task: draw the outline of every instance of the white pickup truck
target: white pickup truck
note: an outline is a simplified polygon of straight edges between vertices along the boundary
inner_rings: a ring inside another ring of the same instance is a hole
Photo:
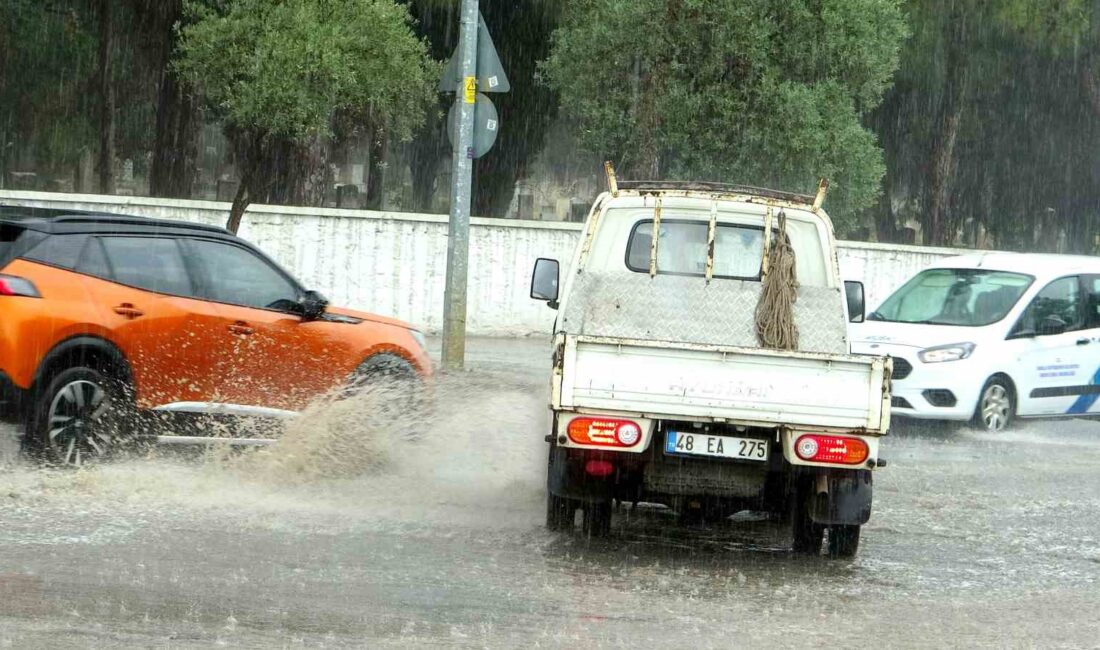
[[[554,332],[547,518],[550,529],[573,529],[577,509],[589,536],[609,532],[614,502],[663,503],[688,518],[719,519],[745,509],[790,518],[796,552],[820,553],[828,529],[828,552],[834,556],[853,556],[871,507],[872,470],[880,466],[879,440],[889,427],[890,359],[850,354],[846,323],[863,318],[862,284],[841,282],[831,221],[814,198],[766,190],[703,183],[617,182],[609,175],[611,190],[597,198],[559,292],[560,264],[552,259],[537,260],[532,279],[531,296],[559,310]],[[761,294],[762,263],[780,212],[785,215],[799,286],[792,313],[800,341],[796,351],[765,350],[757,342],[754,312]]]

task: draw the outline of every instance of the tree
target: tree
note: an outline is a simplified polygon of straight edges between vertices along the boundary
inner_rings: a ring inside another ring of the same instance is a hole
[[[388,132],[405,139],[422,120],[427,105],[434,101],[434,77],[438,68],[427,55],[426,45],[412,34],[407,10],[391,0],[286,0],[276,3],[265,0],[231,0],[218,10],[191,0],[185,4],[193,22],[181,30],[175,66],[182,77],[202,91],[214,113],[220,117],[237,152],[241,181],[226,227],[236,232],[248,203],[269,197],[281,177],[286,181],[314,152],[319,140],[331,134],[333,121],[350,114],[384,125]]]
[[[962,232],[966,243],[975,244],[974,231],[965,234],[968,225],[981,225],[998,247],[1035,247],[1037,233],[1059,224],[1068,227],[1070,245],[1089,245],[1100,202],[1100,189],[1094,181],[1100,130],[1091,98],[1092,50],[1100,46],[1100,27],[1095,0],[1016,0],[964,3],[948,0],[911,0],[908,4],[912,36],[904,47],[895,85],[870,120],[885,149],[888,168],[885,197],[876,216],[880,240],[895,239],[898,220],[919,219],[925,244],[954,245]]]
[[[584,148],[616,160],[625,177],[714,179],[812,189],[818,177],[828,177],[836,191],[832,202],[834,218],[874,203],[885,168],[874,135],[861,125],[861,118],[878,104],[898,63],[898,52],[907,29],[897,0],[574,0],[566,6],[563,26],[554,35],[552,53],[543,67]]]
[[[526,175],[529,162],[542,150],[547,130],[557,112],[557,98],[551,89],[538,78],[537,63],[549,54],[550,35],[559,23],[561,3],[557,0],[482,0],[480,8],[512,86],[511,92],[490,96],[497,108],[502,126],[493,149],[474,164],[473,213],[483,216],[504,216],[514,191],[516,181]],[[408,148],[407,155],[413,183],[413,210],[424,211],[429,209],[439,166],[451,149],[446,134],[445,116],[455,98],[453,94],[442,94],[439,110],[425,125]],[[448,59],[456,49],[458,32],[458,2],[451,0],[409,0],[410,11],[416,19],[416,28],[431,44],[433,58]]]
[[[94,80],[96,73],[96,37],[90,7],[83,1],[44,3],[37,0],[13,0],[0,3],[0,181],[6,181],[7,173],[30,163],[41,174],[48,170],[72,173],[85,150],[92,151],[96,145],[96,113]]]
[[[184,0],[126,0],[125,5],[133,17],[133,29],[128,40],[142,53],[131,66],[142,73],[143,82],[155,92],[152,102],[155,106],[149,184],[149,192],[153,197],[191,198],[197,175],[198,137],[203,124],[202,101],[193,88],[181,79],[171,65],[177,42],[178,27],[184,18]]]

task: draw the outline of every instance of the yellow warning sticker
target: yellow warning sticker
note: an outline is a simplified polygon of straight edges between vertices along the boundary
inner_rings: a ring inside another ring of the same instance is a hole
[[[466,76],[464,79],[464,101],[468,104],[474,104],[476,100],[476,76]]]

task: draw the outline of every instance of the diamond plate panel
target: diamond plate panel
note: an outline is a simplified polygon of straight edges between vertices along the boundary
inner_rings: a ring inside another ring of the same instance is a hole
[[[576,277],[562,320],[563,330],[569,334],[704,344],[722,344],[757,348],[754,325],[754,314],[761,290],[760,283],[731,280],[715,280],[708,285],[702,278],[660,275],[653,278],[641,273],[585,273]],[[846,331],[841,290],[816,287],[801,287],[795,306],[795,322],[799,329],[800,350],[812,352],[847,353]]]

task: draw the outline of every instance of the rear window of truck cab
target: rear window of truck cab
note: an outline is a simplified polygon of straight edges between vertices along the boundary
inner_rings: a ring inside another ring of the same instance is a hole
[[[661,220],[656,255],[657,273],[705,276],[708,248],[709,222],[678,220]],[[717,224],[715,229],[713,278],[759,279],[765,238],[763,228],[728,224]],[[627,266],[634,272],[649,272],[652,252],[654,220],[644,220],[636,223],[631,233],[627,253]]]
[[[671,210],[666,208],[660,226],[657,248],[656,271],[658,275],[677,275],[705,277],[710,213],[697,210]],[[746,212],[719,212],[716,224],[713,278],[752,281],[760,280],[764,243],[763,216]],[[613,246],[608,238],[618,239],[620,248],[625,245],[625,265],[629,271],[649,274],[652,250],[654,218],[652,209],[610,209],[596,238],[605,242],[602,246]],[[793,211],[788,211],[787,229],[795,254],[797,279],[801,286],[829,286],[829,274],[818,227],[813,221],[792,217]],[[773,224],[773,236],[777,229]]]

